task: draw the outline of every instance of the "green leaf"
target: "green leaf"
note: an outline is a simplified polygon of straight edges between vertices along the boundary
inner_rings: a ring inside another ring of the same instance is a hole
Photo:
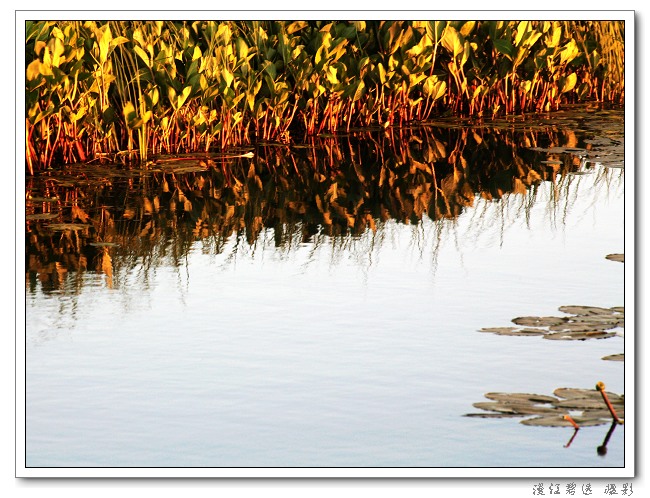
[[[132,102],[128,101],[130,102],[127,102],[123,109],[123,114],[125,118],[127,125],[131,125],[129,124],[134,121],[137,117],[136,111],[134,106]]]
[[[493,41],[496,51],[508,57],[511,61],[515,54],[515,49],[511,42],[505,39],[497,39]]]
[[[429,21],[426,25],[426,31],[427,35],[433,42],[438,43],[440,40],[443,31],[447,25],[447,21]]]

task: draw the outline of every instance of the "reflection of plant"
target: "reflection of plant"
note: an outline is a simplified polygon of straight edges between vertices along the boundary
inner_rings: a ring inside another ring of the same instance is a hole
[[[563,102],[590,99],[620,103],[624,95],[622,22],[570,21],[450,21],[358,21],[354,22],[296,21],[199,21],[193,22],[93,21],[27,22],[26,29],[26,163],[29,174],[57,163],[70,163],[116,155],[146,160],[149,155],[241,145],[256,140],[288,142],[292,134],[311,135],[356,127],[401,125],[449,111],[473,116],[555,109]]]
[[[155,159],[146,170],[117,171],[107,166],[73,166],[63,175],[30,179],[28,186],[27,210],[29,270],[52,275],[48,265],[55,261],[73,270],[96,266],[74,262],[95,259],[100,242],[112,259],[113,275],[118,275],[124,260],[170,256],[178,264],[195,240],[202,240],[218,253],[232,234],[253,245],[265,228],[272,228],[277,247],[289,247],[298,233],[301,240],[319,240],[314,235],[356,237],[384,226],[388,220],[416,224],[426,217],[436,221],[455,218],[476,202],[476,196],[492,199],[520,197],[530,209],[535,198],[531,189],[544,179],[561,186],[568,171],[578,167],[571,158],[551,168],[536,161],[538,154],[527,147],[531,144],[560,145],[573,140],[572,135],[551,130],[518,132],[506,130],[468,129],[446,127],[359,133],[345,139],[323,138],[313,141],[310,148],[259,147],[254,157],[207,155]],[[64,263],[58,254],[68,254],[71,260]],[[68,245],[68,236],[77,242]],[[76,179],[85,178],[83,187]]]

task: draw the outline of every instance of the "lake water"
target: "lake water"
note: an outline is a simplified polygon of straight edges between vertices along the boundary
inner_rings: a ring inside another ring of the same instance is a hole
[[[194,171],[188,160],[170,170],[164,160],[148,174],[114,176],[88,172],[31,180],[26,237],[26,467],[300,467],[583,468],[624,466],[624,425],[617,426],[607,442],[607,455],[598,454],[611,424],[582,428],[566,448],[574,429],[524,426],[518,418],[467,418],[488,391],[551,394],[560,387],[593,389],[598,380],[606,383],[608,392],[624,393],[624,363],[601,358],[625,351],[622,333],[603,340],[561,341],[480,333],[483,327],[511,326],[513,317],[563,315],[557,308],[565,305],[624,306],[624,266],[604,256],[624,252],[624,171],[619,156],[597,157],[594,150],[622,140],[622,113],[598,113],[600,128],[590,129],[583,119],[494,127],[436,127],[404,131],[405,136],[340,137],[287,153],[270,147],[256,150],[256,159],[241,158],[205,171]],[[56,226],[72,222],[88,225],[80,230]],[[551,147],[590,148],[588,157],[579,152]]]

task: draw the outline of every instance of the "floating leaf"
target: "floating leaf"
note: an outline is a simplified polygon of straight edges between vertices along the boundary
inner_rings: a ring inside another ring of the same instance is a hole
[[[540,329],[534,329],[528,328],[524,329],[520,329],[513,327],[497,327],[493,328],[483,328],[478,331],[483,332],[493,333],[498,335],[515,336],[536,336],[545,334],[547,331]]]
[[[518,325],[531,326],[548,326],[560,324],[564,322],[564,319],[559,317],[518,317],[512,320],[512,322]]]
[[[544,339],[555,340],[576,340],[599,339],[611,338],[616,336],[616,334],[602,331],[588,331],[586,332],[555,332],[543,335]]]
[[[59,223],[61,224],[52,224],[48,225],[48,228],[55,231],[60,231],[71,230],[76,231],[86,229],[92,225],[86,224]]]
[[[497,401],[510,402],[518,402],[525,401],[535,403],[552,403],[557,401],[556,397],[546,395],[523,393],[513,393],[491,392],[484,395],[486,398]]]
[[[93,242],[89,244],[90,246],[99,247],[115,247],[119,246],[119,244],[111,242]]]
[[[522,416],[518,414],[506,413],[491,413],[486,412],[482,413],[475,413],[465,414],[464,416],[468,417],[479,418],[511,418],[518,417]]]
[[[568,322],[562,324],[549,327],[549,331],[554,332],[580,332],[601,331],[609,329],[615,327],[610,324],[596,324],[592,323],[572,322]]]
[[[607,407],[602,397],[597,398],[593,397],[587,398],[572,398],[560,400],[554,403],[555,406],[559,408],[565,408],[575,410],[583,410],[602,409],[606,409]]]
[[[559,307],[559,311],[566,313],[577,315],[602,314],[611,314],[611,309],[607,308],[596,307],[590,306],[577,306],[573,305],[571,306],[563,306]]]
[[[58,217],[60,215],[57,213],[38,213],[40,214],[36,214],[26,215],[25,219],[29,221],[34,220],[48,220],[53,219]]]
[[[594,389],[568,388],[558,388],[552,393],[556,396],[562,398],[584,398],[591,397],[595,398],[602,399],[600,392]],[[607,391],[606,393],[611,401],[622,398],[618,394]]]
[[[523,420],[519,423],[530,426],[549,427],[574,427],[573,424],[562,415],[553,415],[555,416],[539,417]],[[604,425],[604,424],[608,423],[608,420],[596,417],[572,417],[575,422],[581,427]]]
[[[551,413],[556,411],[556,408],[550,407],[537,406],[530,403],[520,402],[522,403],[507,403],[496,401],[492,401],[490,402],[478,402],[473,404],[474,407],[488,411],[492,411],[501,413],[505,413],[515,415],[533,415],[545,413]]]

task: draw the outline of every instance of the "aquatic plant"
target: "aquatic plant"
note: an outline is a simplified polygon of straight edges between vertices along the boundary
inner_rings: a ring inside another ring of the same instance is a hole
[[[29,21],[25,22],[26,59],[26,170],[31,174],[56,164],[115,159],[146,162],[152,155],[213,150],[261,142],[304,142],[308,136],[370,126],[401,126],[448,113],[477,117],[559,109],[560,104],[588,100],[619,103],[624,99],[624,24],[616,21],[240,21]]]
[[[494,122],[494,128],[483,126],[462,127],[456,119],[440,120],[437,127],[364,131],[351,131],[349,136],[315,136],[305,144],[279,147],[271,144],[225,153],[181,154],[153,157],[146,168],[118,168],[110,164],[73,164],[62,170],[28,178],[26,196],[27,262],[31,280],[37,278],[58,285],[59,270],[95,269],[99,246],[111,253],[115,276],[124,260],[154,259],[171,253],[166,241],[174,240],[173,258],[182,258],[197,240],[217,254],[232,237],[241,238],[241,247],[253,246],[263,233],[270,233],[277,247],[287,251],[295,241],[316,243],[327,240],[352,241],[390,221],[418,225],[425,217],[442,227],[445,220],[454,220],[469,207],[494,201],[504,203],[501,213],[510,212],[513,220],[529,214],[543,185],[552,185],[555,205],[548,205],[548,214],[570,208],[571,197],[564,189],[582,163],[571,154],[553,154],[559,159],[551,165],[539,160],[547,155],[531,150],[530,146],[560,147],[577,142],[573,134],[547,125],[532,129],[528,123]],[[604,168],[594,179],[597,185],[613,185],[617,177],[622,182],[622,170]],[[474,218],[478,232],[495,221],[478,213]],[[584,115],[597,122],[598,112],[589,112]],[[538,327],[534,330],[539,336],[551,331]],[[523,324],[515,330],[534,329]],[[561,322],[576,328],[579,323]],[[615,319],[623,319],[619,309]]]
[[[488,418],[523,417],[522,424],[533,426],[558,427],[572,427],[576,429],[588,426],[602,425],[612,420],[617,424],[623,424],[625,397],[616,393],[606,392],[604,383],[598,382],[595,389],[558,388],[554,391],[553,396],[545,395],[521,393],[504,393],[494,392],[484,394],[488,401],[474,403],[473,406],[484,411],[480,413],[470,413],[465,416]]]

